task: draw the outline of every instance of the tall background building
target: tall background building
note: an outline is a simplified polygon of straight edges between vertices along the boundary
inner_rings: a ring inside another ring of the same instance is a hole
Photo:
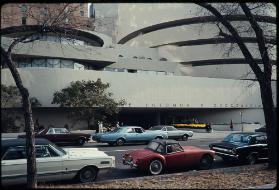
[[[226,54],[231,44],[223,40],[215,40],[218,32],[209,17],[200,16],[197,12],[198,8],[195,4],[187,3],[152,3],[120,4],[87,4],[80,8],[82,4],[76,4],[78,8],[73,16],[92,23],[92,27],[79,28],[83,33],[72,41],[74,46],[66,43],[66,38],[49,34],[32,44],[20,44],[14,53],[16,62],[25,85],[30,90],[30,95],[37,98],[42,103],[42,107],[34,109],[34,117],[39,119],[44,125],[64,126],[65,122],[72,128],[83,128],[87,126],[82,122],[73,122],[67,118],[68,109],[59,107],[51,103],[54,92],[68,86],[71,81],[84,80],[95,80],[99,78],[111,84],[110,89],[116,99],[125,99],[127,103],[122,109],[118,117],[119,122],[129,125],[139,125],[146,128],[156,124],[170,124],[184,121],[195,117],[201,122],[210,122],[214,125],[229,126],[231,119],[235,124],[246,123],[258,123],[265,124],[259,87],[251,70],[238,48],[230,54]],[[13,4],[2,8],[1,14],[11,11],[9,6],[16,6],[16,20],[10,23],[17,25],[22,25],[22,4]],[[2,83],[8,85],[15,85],[8,69],[4,68],[1,72]],[[274,63],[272,81],[274,101],[277,108],[276,95],[276,67]],[[274,19],[265,23],[276,31],[275,13],[271,11],[269,15]],[[237,24],[247,25],[247,21],[236,18],[232,23]],[[8,44],[11,40],[11,36],[2,36],[2,44]],[[249,48],[253,49],[256,44],[256,40],[251,40],[246,42]],[[271,51],[274,55],[271,60],[276,64],[276,43]],[[252,56],[259,57],[256,48]],[[9,21],[0,27],[8,27]],[[27,19],[26,25],[33,23]],[[84,10],[83,17],[80,10]],[[21,34],[13,34],[17,36]]]

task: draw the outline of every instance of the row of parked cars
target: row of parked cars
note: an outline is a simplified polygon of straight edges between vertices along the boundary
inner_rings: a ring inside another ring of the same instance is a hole
[[[139,134],[144,133],[148,133],[147,137],[152,136],[152,139],[144,149],[131,151],[124,154],[122,158],[122,163],[137,169],[142,172],[147,172],[153,175],[157,175],[168,169],[191,167],[195,167],[201,169],[210,169],[213,163],[215,155],[221,156],[226,161],[237,160],[251,164],[255,164],[259,160],[264,159],[268,159],[266,134],[259,132],[233,133],[229,135],[221,142],[209,144],[209,149],[203,149],[193,146],[181,146],[177,140],[162,138],[154,138],[161,133],[156,133],[160,130],[143,131]],[[46,181],[66,179],[74,179],[80,182],[90,182],[94,181],[99,173],[115,167],[115,156],[109,156],[96,148],[62,148],[47,140],[42,138],[36,138],[36,151],[37,165],[38,181]],[[2,184],[9,184],[22,183],[26,182],[26,161],[25,138],[17,138],[19,139],[2,140],[1,170],[2,174]],[[109,135],[115,133],[121,133],[125,131],[131,131],[131,129],[142,129],[135,126],[128,126],[118,128],[114,131],[100,135],[96,134],[93,138],[100,138],[100,142],[103,135]],[[124,138],[123,142],[134,142],[133,140],[129,141],[127,136],[120,136]],[[114,141],[107,141],[104,137],[104,142],[111,143]],[[177,135],[176,139],[182,138],[182,135]],[[114,144],[123,145],[119,144],[115,139]],[[142,142],[148,142],[145,138]]]

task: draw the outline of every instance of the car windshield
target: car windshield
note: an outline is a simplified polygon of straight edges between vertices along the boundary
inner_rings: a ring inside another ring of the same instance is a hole
[[[232,134],[228,135],[227,137],[225,137],[223,141],[225,142],[240,143],[248,143],[249,135],[245,134]]]
[[[157,147],[158,147],[159,143],[155,142],[151,142],[147,145],[146,149],[150,149],[151,150],[156,151]]]
[[[45,129],[41,129],[38,133],[37,131],[37,134],[41,134]]]
[[[53,147],[56,151],[57,152],[62,156],[62,155],[66,155],[66,151],[62,148],[57,146],[53,143],[50,143],[51,147]]]
[[[154,126],[149,129],[150,130],[161,130],[163,128],[160,126]]]

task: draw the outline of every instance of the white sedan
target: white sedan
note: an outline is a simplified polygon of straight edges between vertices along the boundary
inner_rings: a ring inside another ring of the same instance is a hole
[[[166,131],[168,135],[169,140],[170,139],[174,139],[176,140],[181,139],[185,141],[187,141],[189,137],[192,137],[193,135],[193,131],[179,130],[174,127],[170,125],[156,125],[158,126],[154,126],[149,129],[151,131],[155,131],[159,130],[162,131]]]
[[[75,179],[81,182],[94,182],[99,172],[102,171],[107,171],[107,169],[115,167],[115,156],[109,156],[96,148],[66,148],[62,149],[49,141],[45,139],[36,139],[36,146],[35,144],[36,152],[37,174],[37,182],[55,181],[69,179]],[[25,139],[10,139],[6,140],[2,140],[1,168],[1,179],[3,185],[18,184],[26,183],[27,175],[27,164],[25,143],[26,143]]]

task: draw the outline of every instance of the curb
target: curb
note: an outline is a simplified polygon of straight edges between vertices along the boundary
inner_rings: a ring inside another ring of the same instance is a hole
[[[153,178],[159,180],[167,178],[174,176],[196,176],[201,174],[211,172],[209,173],[216,172],[221,172],[232,173],[241,171],[250,167],[251,168],[259,169],[268,167],[267,166],[267,164],[258,164],[250,166],[250,165],[231,167],[223,168],[219,168],[207,170],[197,170],[182,172],[170,174],[164,174],[152,176],[153,175],[148,176],[136,177],[128,178],[116,179],[112,179],[100,181],[98,183],[96,180],[95,184],[104,184],[116,181],[116,180],[118,181],[137,180],[141,180],[141,181],[146,179]],[[253,188],[255,187],[250,187]],[[267,185],[269,185],[268,183]]]

